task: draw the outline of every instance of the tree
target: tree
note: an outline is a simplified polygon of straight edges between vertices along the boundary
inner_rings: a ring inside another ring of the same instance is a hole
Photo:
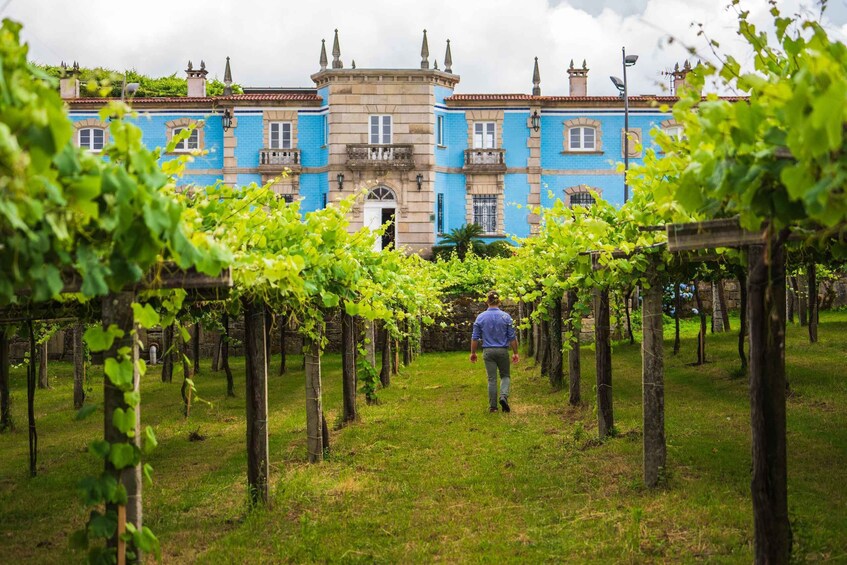
[[[460,260],[464,260],[469,250],[478,250],[484,245],[480,238],[484,233],[482,227],[477,224],[467,224],[454,229],[442,238],[443,243],[454,246],[457,254]]]

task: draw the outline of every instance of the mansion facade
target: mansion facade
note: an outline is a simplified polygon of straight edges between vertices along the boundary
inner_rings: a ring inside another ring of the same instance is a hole
[[[589,188],[616,205],[624,202],[624,178],[617,165],[624,160],[624,101],[622,97],[588,95],[588,66],[568,67],[568,96],[542,96],[536,58],[531,94],[465,94],[456,92],[459,76],[453,73],[449,40],[441,69],[430,63],[425,31],[419,69],[361,69],[342,65],[337,30],[330,62],[322,45],[319,71],[310,77],[315,86],[307,88],[243,88],[243,94],[232,94],[229,58],[226,64],[223,96],[206,95],[206,66],[187,66],[188,96],[127,99],[139,116],[134,118],[148,147],[163,147],[182,127],[197,126],[189,138],[182,141],[174,153],[203,150],[188,166],[181,184],[208,185],[221,181],[233,185],[274,182],[274,191],[289,201],[299,200],[303,212],[318,209],[365,186],[369,194],[352,210],[351,228],[372,227],[394,220],[378,248],[391,242],[427,256],[442,234],[469,223],[479,223],[487,238],[527,237],[538,227],[540,219],[531,208],[549,206],[558,198],[566,204],[591,203]],[[629,96],[629,160],[638,163],[655,127],[679,135],[678,126],[659,106],[674,104],[675,96]],[[105,99],[80,97],[78,80],[72,73],[61,81],[61,92],[68,105],[79,145],[98,152],[108,140],[108,125],[97,118]],[[674,88],[683,87],[688,64],[674,73]]]

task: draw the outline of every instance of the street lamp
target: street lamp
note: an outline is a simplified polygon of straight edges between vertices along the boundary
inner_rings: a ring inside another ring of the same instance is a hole
[[[532,129],[536,132],[538,132],[540,128],[540,117],[537,110],[535,111],[534,111],[531,117],[531,125]]]
[[[628,103],[628,89],[626,68],[636,65],[638,55],[626,55],[625,47],[622,47],[622,58],[623,80],[614,76],[610,76],[611,81],[620,93],[624,101],[625,120],[624,127],[624,162],[625,166],[624,189],[624,202],[628,202],[629,190],[626,175],[628,171],[629,153],[629,135],[628,120],[629,116]]]
[[[228,131],[232,126],[233,117],[229,109],[225,109],[224,113],[222,117],[222,125],[224,131]]]
[[[344,175],[343,173],[338,173],[336,178],[338,185],[338,189],[339,191],[343,191]]]
[[[422,188],[423,183],[424,179],[423,175],[419,173],[416,177],[416,181],[419,192]]]

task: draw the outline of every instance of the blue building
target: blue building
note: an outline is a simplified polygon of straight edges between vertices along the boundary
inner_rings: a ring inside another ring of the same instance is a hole
[[[336,30],[331,62],[322,43],[318,70],[308,88],[244,88],[244,94],[231,94],[232,77],[228,58],[224,76],[227,87],[222,96],[206,96],[206,65],[187,67],[188,95],[184,97],[130,98],[147,146],[162,147],[183,128],[196,127],[164,160],[201,150],[204,154],[195,156],[180,182],[188,185],[272,183],[275,191],[288,201],[298,200],[303,211],[316,210],[363,187],[368,191],[351,213],[352,228],[378,226],[393,221],[377,248],[393,243],[428,256],[441,235],[470,222],[481,225],[488,239],[529,236],[540,222],[532,208],[549,206],[558,198],[569,204],[591,204],[591,189],[616,205],[624,202],[624,177],[618,169],[625,150],[623,97],[588,95],[588,65],[568,67],[569,96],[542,96],[536,59],[531,94],[466,94],[455,91],[461,78],[453,72],[449,40],[441,69],[431,64],[425,32],[419,69],[362,69],[344,66]],[[639,163],[656,127],[678,136],[680,127],[658,106],[674,104],[675,96],[629,96],[629,161]],[[79,97],[79,84],[73,75],[62,80],[61,90],[77,130],[78,144],[98,152],[108,140],[108,127],[97,118],[104,99]],[[674,73],[674,88],[683,88],[688,64]]]

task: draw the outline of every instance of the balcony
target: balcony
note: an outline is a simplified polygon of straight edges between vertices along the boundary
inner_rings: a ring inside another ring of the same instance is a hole
[[[360,169],[395,170],[410,170],[414,168],[414,147],[410,144],[393,144],[385,145],[363,144],[347,144],[347,167],[353,170]]]
[[[494,173],[506,172],[505,155],[505,149],[499,149],[491,148],[489,149],[469,149],[465,150],[465,157],[463,169],[467,172]]]
[[[292,172],[299,172],[301,168],[300,159],[300,149],[276,149],[266,148],[259,151],[259,172],[265,174],[279,174],[288,169]]]

